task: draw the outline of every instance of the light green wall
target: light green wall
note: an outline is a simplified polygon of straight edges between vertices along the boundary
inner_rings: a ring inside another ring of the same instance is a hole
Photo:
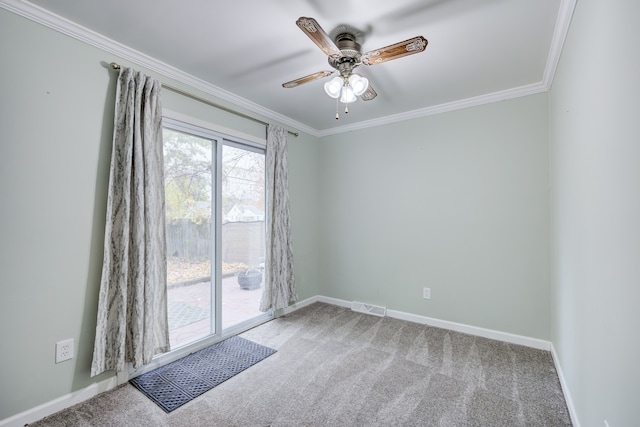
[[[324,138],[322,142],[321,226],[322,280],[324,294],[331,297],[383,305],[391,309],[547,340],[550,332],[549,235],[547,97],[541,94],[522,98]],[[432,300],[422,300],[422,287],[431,287]]]
[[[552,257],[553,309],[552,339],[560,360],[582,426],[603,427],[605,418],[611,427],[639,426],[638,401],[640,394],[640,342],[638,330],[640,323],[640,174],[640,52],[637,43],[640,38],[640,3],[629,1],[579,0],[550,95],[550,127],[552,187]]]
[[[323,172],[317,160],[319,156],[318,150],[319,146],[317,138],[302,133],[296,138],[288,137],[289,184],[291,219],[291,230],[293,242],[294,264],[294,271],[299,300],[303,300],[321,294],[320,269],[320,249],[318,242],[320,232],[319,221],[322,211],[318,198],[319,184],[319,178]]]
[[[108,124],[113,122],[112,101],[106,94],[114,89],[108,71],[99,64],[106,57],[93,49],[0,9],[0,50],[5,58],[0,83],[1,103],[0,122],[0,237],[0,284],[2,291],[0,302],[0,327],[3,351],[0,360],[0,419],[58,397],[89,384],[90,343],[95,325],[95,309],[101,264],[102,242],[110,150]],[[76,358],[70,363],[54,364],[55,342],[66,338],[76,338]]]
[[[107,53],[0,9],[0,50],[3,62],[0,72],[0,308],[0,420],[85,387],[110,375],[89,378],[95,328],[97,297],[102,263],[104,224],[111,145],[116,73],[106,68],[106,63],[116,60],[123,65],[132,65]],[[296,277],[301,298],[318,295],[317,208],[318,175],[316,138],[303,134],[298,138],[290,137],[290,188],[293,236],[296,253]],[[164,107],[252,135],[264,136],[265,127],[165,91],[163,98]],[[75,338],[76,356],[72,361],[54,364],[55,342],[67,338]],[[179,85],[169,79],[161,78],[167,83]]]

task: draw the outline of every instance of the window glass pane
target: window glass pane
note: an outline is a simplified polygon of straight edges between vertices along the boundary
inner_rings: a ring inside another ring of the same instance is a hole
[[[171,347],[175,348],[211,334],[212,272],[211,256],[212,252],[212,163],[213,141],[169,129],[164,129],[165,207],[166,221],[167,255],[168,316]]]
[[[259,305],[264,281],[265,227],[265,157],[263,152],[241,148],[236,145],[224,145],[222,153],[222,212],[223,216],[222,227],[222,325],[223,329],[250,319],[260,314]]]

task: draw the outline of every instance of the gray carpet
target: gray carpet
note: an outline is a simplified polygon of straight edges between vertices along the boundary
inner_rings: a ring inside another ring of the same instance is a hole
[[[275,348],[278,352],[176,410],[167,414],[130,385],[122,386],[33,424],[33,426],[365,426],[439,426],[444,427],[571,426],[570,419],[550,353],[542,351],[403,321],[356,313],[344,308],[318,303],[253,329],[242,336],[260,344]]]

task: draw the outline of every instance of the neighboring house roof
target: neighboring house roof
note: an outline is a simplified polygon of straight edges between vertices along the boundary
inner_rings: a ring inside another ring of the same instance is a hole
[[[226,220],[231,221],[259,221],[264,220],[264,212],[258,209],[253,206],[236,204],[231,209],[225,216]]]

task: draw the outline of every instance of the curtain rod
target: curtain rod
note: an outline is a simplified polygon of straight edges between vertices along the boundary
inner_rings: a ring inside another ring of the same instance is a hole
[[[206,104],[216,108],[253,121],[267,126],[269,125],[269,123],[243,113],[237,111],[222,105],[197,96],[183,90],[167,84],[161,83],[162,87],[182,95]],[[111,61],[110,65],[112,69],[117,70],[121,68],[119,64]],[[288,133],[298,138],[299,134],[300,133],[287,130]]]

